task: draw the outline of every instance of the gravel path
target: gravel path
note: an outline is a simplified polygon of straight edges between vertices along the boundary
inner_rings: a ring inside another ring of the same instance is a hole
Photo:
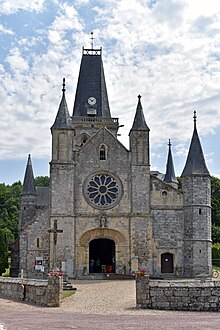
[[[107,330],[124,329],[134,330],[139,329],[156,330],[187,330],[191,329],[198,330],[203,330],[220,329],[219,324],[219,313],[195,312],[162,311],[158,310],[137,310],[135,307],[135,281],[73,281],[73,285],[77,287],[76,293],[70,297],[65,299],[60,308],[47,308],[16,302],[5,299],[0,299],[0,330],[39,330],[44,329],[49,330],[53,330],[57,329],[66,330],[70,329],[95,330],[103,329]]]
[[[70,310],[76,313],[101,314],[124,314],[137,313],[136,307],[135,286],[135,280],[119,281],[90,281],[82,280],[80,281],[73,281],[72,283],[77,289],[76,293],[72,296],[64,300],[62,304],[61,308],[65,310]],[[139,313],[143,314],[140,310]]]

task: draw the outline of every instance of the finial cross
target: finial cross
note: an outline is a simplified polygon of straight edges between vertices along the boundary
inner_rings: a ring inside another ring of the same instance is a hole
[[[90,37],[91,41],[91,49],[93,49],[94,45],[94,40],[95,38],[93,36],[93,32],[91,32],[91,39]]]
[[[170,139],[169,140],[168,145],[170,149],[172,145]]]
[[[194,112],[194,116],[193,117],[195,123],[197,118],[196,111],[194,111]]]
[[[194,128],[196,128],[196,122],[197,116],[196,115],[196,111],[194,111],[194,117],[193,115],[194,123]]]
[[[63,82],[62,87],[63,85],[62,92],[64,92],[66,91],[65,84],[65,78],[63,78]]]

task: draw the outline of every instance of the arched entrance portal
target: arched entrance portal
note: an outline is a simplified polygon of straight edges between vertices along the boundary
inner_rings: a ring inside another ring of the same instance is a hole
[[[102,239],[95,239],[89,242],[89,272],[92,273],[98,273],[105,272],[114,273],[115,271],[115,243],[113,240],[109,239],[105,239],[101,238]]]

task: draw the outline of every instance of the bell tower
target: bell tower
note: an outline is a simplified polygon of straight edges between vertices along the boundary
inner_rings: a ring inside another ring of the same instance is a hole
[[[72,124],[76,131],[76,139],[79,135],[83,134],[88,137],[92,135],[101,127],[105,127],[113,134],[117,137],[118,125],[118,118],[112,118],[111,116],[105,79],[102,57],[102,49],[89,49],[83,48],[83,52],[80,69],[74,104],[72,120]]]

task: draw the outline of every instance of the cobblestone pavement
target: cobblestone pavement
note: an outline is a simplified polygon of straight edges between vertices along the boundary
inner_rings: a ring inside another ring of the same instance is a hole
[[[0,330],[37,330],[42,329],[51,330],[60,329],[64,330],[77,329],[91,330],[96,329],[115,330],[126,329],[169,330],[175,329],[182,330],[188,330],[192,329],[197,330],[203,330],[220,329],[219,321],[220,317],[219,313],[161,311],[151,310],[136,310],[135,305],[135,281],[75,281],[73,282],[77,289],[76,293],[70,297],[65,299],[60,308],[44,308],[12,301],[4,299],[0,299]]]

